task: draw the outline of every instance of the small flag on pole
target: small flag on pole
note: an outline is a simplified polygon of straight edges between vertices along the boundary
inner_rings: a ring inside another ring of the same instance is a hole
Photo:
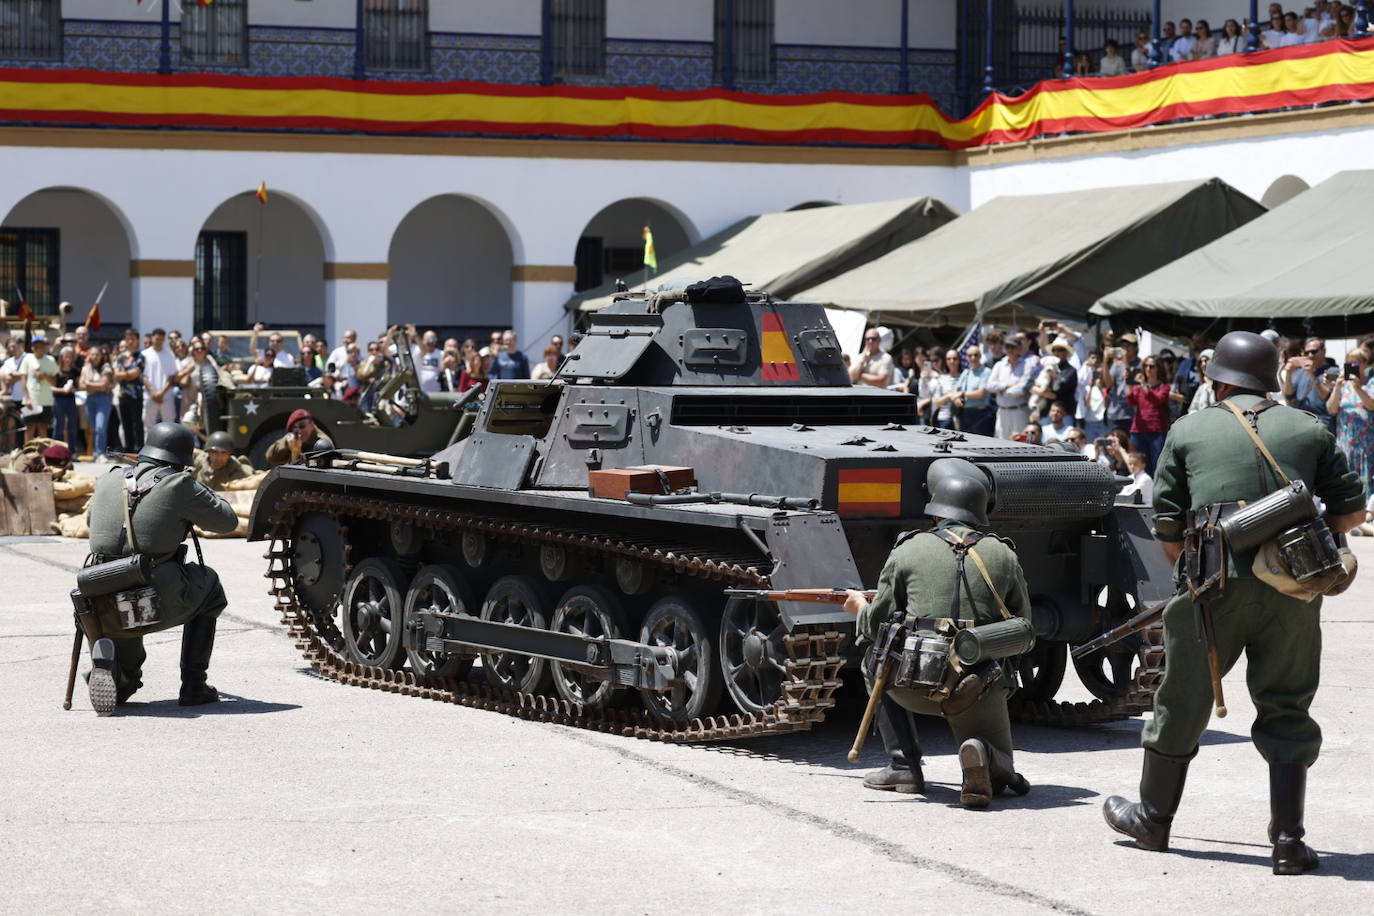
[[[255,193],[255,195],[259,202],[264,205],[268,203],[268,193],[264,180],[258,187]]]
[[[37,316],[29,306],[21,290],[16,285],[16,291],[18,295],[19,307],[17,315],[22,320],[34,320]]]
[[[658,265],[652,231],[647,224],[643,229],[642,236],[644,244],[643,261],[644,265],[647,270],[657,271]]]
[[[197,0],[199,6],[205,7],[211,4],[214,0]]]
[[[99,331],[101,326],[100,306],[104,293],[108,287],[108,281],[102,288],[93,305],[87,315],[85,324],[90,331]]]

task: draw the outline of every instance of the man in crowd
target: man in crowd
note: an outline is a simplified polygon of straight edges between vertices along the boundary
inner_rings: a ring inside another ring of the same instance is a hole
[[[1288,404],[1305,411],[1318,418],[1329,431],[1335,432],[1335,418],[1327,409],[1327,402],[1331,393],[1331,387],[1338,378],[1327,371],[1337,368],[1335,362],[1327,357],[1325,340],[1313,337],[1305,342],[1304,355],[1287,360],[1287,371],[1283,376],[1282,392]]]
[[[269,464],[276,466],[291,463],[299,459],[303,454],[331,449],[335,447],[331,440],[320,432],[312,415],[304,409],[297,409],[288,418],[285,435],[269,446],[266,456]]]
[[[564,338],[560,335],[556,334],[551,337],[549,346],[557,348],[560,358],[564,352],[565,342]]]
[[[501,333],[500,350],[493,363],[490,377],[498,379],[530,379],[530,367],[528,359],[519,349],[516,333],[510,328]]]
[[[886,389],[891,381],[894,367],[892,357],[881,349],[881,332],[876,328],[870,328],[865,331],[863,339],[864,349],[849,371],[851,382],[867,384],[879,388]]]
[[[233,438],[228,432],[220,431],[211,434],[207,440],[205,451],[198,453],[195,457],[193,475],[198,482],[214,491],[222,491],[230,481],[242,479],[253,473],[252,468],[245,459],[233,455]]]
[[[422,392],[429,394],[440,392],[439,374],[441,366],[442,354],[438,348],[438,338],[435,331],[427,330],[421,337],[418,344],[412,343],[411,353],[415,368],[418,386]],[[413,326],[408,326],[414,340]]]
[[[1169,47],[1169,58],[1170,62],[1188,61],[1196,40],[1193,33],[1191,20],[1184,18],[1179,21],[1179,37],[1175,39]]]
[[[273,367],[291,368],[296,365],[295,357],[284,349],[284,338],[280,333],[274,332],[268,337],[268,347],[274,352]],[[259,321],[253,327],[250,339],[250,351],[261,358],[262,352],[258,347],[258,340],[261,332],[266,327]]]
[[[1039,369],[1039,359],[1029,352],[1027,335],[1023,332],[1017,332],[1005,340],[1004,346],[1005,356],[994,365],[986,389],[995,396],[998,410],[994,434],[1000,438],[1009,438],[1024,429],[1029,419],[1029,389]]]
[[[343,332],[342,341],[339,346],[335,347],[330,354],[328,361],[338,367],[342,366],[347,360],[349,348],[356,346],[357,336],[357,331],[353,329],[348,329]]]
[[[1114,427],[1130,431],[1135,411],[1128,401],[1128,379],[1140,365],[1138,357],[1138,336],[1130,332],[1118,336],[1119,348],[1108,348],[1103,360],[1100,381],[1107,396],[1106,420],[1109,427]]]
[[[30,340],[30,352],[24,355],[19,365],[19,371],[24,383],[24,404],[27,429],[26,440],[48,436],[53,417],[54,398],[53,387],[57,382],[58,364],[48,353],[47,340],[43,331],[35,331]]]
[[[176,422],[177,418],[172,390],[178,373],[176,357],[166,343],[166,332],[161,328],[156,328],[151,332],[149,347],[142,352],[144,396],[143,401],[143,421],[145,433],[161,422]]]
[[[1069,432],[1075,428],[1066,411],[1064,404],[1057,400],[1050,404],[1048,417],[1041,421],[1040,431],[1042,443],[1047,445],[1061,441]]]

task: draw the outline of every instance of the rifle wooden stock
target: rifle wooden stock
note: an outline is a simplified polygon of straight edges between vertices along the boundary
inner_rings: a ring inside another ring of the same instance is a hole
[[[842,604],[847,600],[847,589],[842,588],[795,589],[777,590],[755,589],[726,589],[725,594],[734,597],[746,597],[769,602],[788,601],[809,603]],[[876,595],[876,590],[861,590],[865,598],[871,601]]]
[[[1070,654],[1073,658],[1078,659],[1111,645],[1132,634],[1148,627],[1162,619],[1163,612],[1168,602],[1164,601],[1151,606],[1120,625],[1073,649]]]
[[[1210,606],[1203,606],[1203,623],[1208,659],[1209,672],[1216,714],[1219,719],[1227,716],[1228,712],[1225,702],[1221,678],[1221,674],[1215,639],[1215,634]]]
[[[72,700],[84,635],[80,625],[75,628],[74,640],[72,650],[63,706],[64,711],[71,709]]]
[[[885,664],[878,673],[863,714],[859,728],[847,757],[851,763],[859,761],[864,743],[871,729],[877,706],[881,701],[886,688],[886,683],[888,672]]]

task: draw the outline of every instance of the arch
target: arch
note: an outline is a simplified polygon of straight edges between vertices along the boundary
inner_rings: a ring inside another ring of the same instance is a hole
[[[269,187],[267,204],[260,203],[253,192],[236,193],[219,204],[202,224],[191,254],[197,263],[192,321],[196,331],[248,327],[258,321],[275,326],[322,334],[325,302],[324,263],[332,257],[332,240],[317,212],[295,195]]]
[[[677,207],[655,198],[636,197],[619,200],[604,207],[589,220],[579,237],[574,254],[577,275],[576,290],[598,286],[621,276],[632,284],[642,268],[643,229],[646,225],[652,228],[656,254],[660,262],[694,243],[698,238],[695,227]]]
[[[394,323],[408,322],[435,328],[445,335],[467,336],[513,326],[512,269],[521,253],[519,238],[506,214],[486,201],[467,194],[450,193],[433,196],[417,204],[403,217],[392,235],[388,256],[387,322]]]
[[[1272,209],[1284,203],[1311,187],[1308,183],[1294,175],[1288,174],[1280,177],[1274,181],[1264,193],[1260,202],[1265,208]]]
[[[50,272],[36,270],[26,263],[25,296],[38,312],[53,314],[59,301],[68,300],[75,304],[70,319],[80,324],[103,286],[108,283],[101,306],[102,338],[110,336],[109,324],[115,332],[132,321],[132,286],[128,262],[138,256],[136,236],[125,212],[105,195],[83,187],[62,185],[40,189],[18,200],[0,223],[0,230],[26,229],[57,230],[56,284],[49,282]],[[14,244],[7,235],[0,244]]]
[[[835,201],[817,200],[813,200],[800,203],[788,208],[786,212],[798,211],[826,207],[838,205]]]

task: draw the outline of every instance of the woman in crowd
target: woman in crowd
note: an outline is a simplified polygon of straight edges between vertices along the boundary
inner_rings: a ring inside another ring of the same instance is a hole
[[[1187,409],[1188,414],[1213,406],[1216,402],[1215,392],[1211,379],[1205,377],[1206,368],[1214,354],[1214,349],[1208,348],[1201,351],[1198,358],[1198,372],[1202,377],[1202,381],[1197,388]]]
[[[932,410],[936,426],[943,429],[955,429],[954,404],[957,386],[961,373],[959,352],[953,348],[943,354],[942,364],[932,379],[930,385],[932,401]]]
[[[75,399],[81,377],[75,350],[72,346],[63,346],[59,353],[57,379],[53,387],[54,438],[67,444],[73,459],[80,453],[79,441],[80,437],[78,404]]]
[[[541,380],[552,379],[557,370],[562,354],[559,347],[551,345],[546,347],[543,353],[543,360],[532,368],[531,380]]]
[[[1170,386],[1164,379],[1157,356],[1148,356],[1143,361],[1140,368],[1131,375],[1126,402],[1135,409],[1130,432],[1136,450],[1146,455],[1148,473],[1153,475],[1168,429],[1168,403]]]
[[[1235,19],[1227,19],[1224,24],[1222,35],[1217,39],[1215,55],[1221,56],[1239,53],[1245,50],[1245,40],[1240,27]]]
[[[1130,67],[1133,72],[1142,72],[1150,68],[1150,39],[1147,32],[1141,31],[1137,35],[1131,54],[1131,62]]]
[[[1371,362],[1371,353],[1363,348],[1356,348],[1348,353],[1346,360],[1355,371],[1344,375],[1334,387],[1326,405],[1328,412],[1336,416],[1337,447],[1346,455],[1349,465],[1364,481],[1367,493],[1374,479],[1374,380],[1364,381]]]
[[[112,368],[109,363],[109,352],[105,346],[96,346],[91,349],[80,377],[80,389],[86,393],[86,409],[93,436],[94,462],[104,464],[109,444],[108,437],[109,423],[112,407],[112,392],[115,384]]]
[[[1106,413],[1107,398],[1100,379],[1101,353],[1098,349],[1089,353],[1087,359],[1078,371],[1078,379],[1075,393],[1076,409],[1075,417],[1077,426],[1082,429],[1088,442],[1107,435]]]
[[[1195,26],[1195,42],[1188,58],[1194,60],[1208,59],[1217,55],[1219,42],[1216,36],[1212,34],[1209,24],[1205,19],[1199,19]]]
[[[995,422],[995,408],[985,388],[992,368],[983,364],[981,347],[975,345],[967,348],[968,367],[962,370],[955,384],[954,405],[957,409],[956,418],[959,430],[977,435],[993,436]]]
[[[459,391],[463,392],[475,387],[485,389],[488,380],[487,369],[489,357],[483,357],[472,339],[464,342],[462,354],[464,364],[460,375],[459,386]]]
[[[1275,13],[1270,16],[1268,28],[1263,30],[1260,35],[1261,47],[1265,49],[1275,49],[1283,46],[1285,37],[1287,34],[1283,14]]]
[[[273,365],[277,353],[269,347],[264,349],[257,362],[249,368],[245,383],[246,387],[260,388],[267,387],[271,380]]]
[[[1115,474],[1121,476],[1129,476],[1128,457],[1131,450],[1129,437],[1125,430],[1118,428],[1113,428],[1105,435],[1092,440],[1092,452],[1090,457],[1104,465]]]

